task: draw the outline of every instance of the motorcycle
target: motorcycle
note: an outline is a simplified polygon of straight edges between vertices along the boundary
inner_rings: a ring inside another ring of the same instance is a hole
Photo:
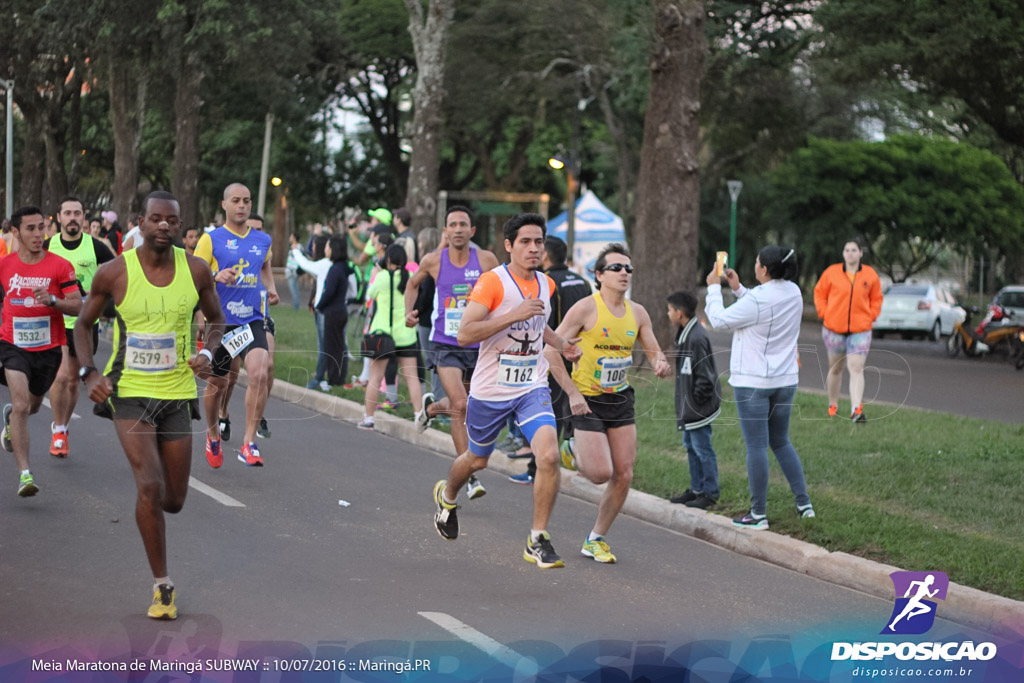
[[[947,340],[946,349],[949,357],[957,357],[962,351],[966,356],[975,357],[1002,350],[1018,370],[1024,369],[1024,326],[1010,322],[1013,315],[1000,305],[989,305],[988,314],[975,330],[971,328],[971,317],[981,311],[976,307],[968,307],[965,321],[956,323],[953,332]]]

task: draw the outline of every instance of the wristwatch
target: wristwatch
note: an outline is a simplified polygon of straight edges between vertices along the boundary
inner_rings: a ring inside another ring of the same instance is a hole
[[[79,376],[82,381],[85,382],[89,374],[90,374],[98,369],[92,366],[82,366],[79,372]]]
[[[48,306],[50,307],[54,307],[56,303],[57,299],[55,295],[50,293],[49,297],[49,301]]]

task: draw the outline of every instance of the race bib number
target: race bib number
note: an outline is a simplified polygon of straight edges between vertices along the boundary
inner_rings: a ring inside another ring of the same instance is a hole
[[[449,337],[457,338],[459,329],[464,311],[464,308],[447,308],[444,312],[444,334]]]
[[[497,383],[499,387],[514,388],[522,388],[531,386],[536,382],[539,363],[539,354],[527,355],[528,356],[505,354],[499,354],[498,379]]]
[[[51,345],[50,316],[39,316],[37,317],[13,317],[13,339],[16,347],[29,349]]]
[[[126,340],[125,367],[129,369],[144,372],[158,372],[172,370],[177,367],[176,341],[174,332],[157,334],[129,333]]]
[[[608,389],[618,387],[626,383],[627,374],[632,362],[632,357],[618,358],[609,358],[605,357],[598,360],[598,364],[600,367],[600,386],[604,389]]]
[[[253,333],[250,324],[246,324],[224,335],[222,340],[222,344],[227,350],[232,359],[236,357],[254,341]]]

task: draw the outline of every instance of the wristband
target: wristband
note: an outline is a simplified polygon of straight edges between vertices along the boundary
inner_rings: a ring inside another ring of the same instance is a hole
[[[197,355],[202,355],[206,357],[212,364],[213,360],[213,355],[208,348],[204,348],[199,350]]]

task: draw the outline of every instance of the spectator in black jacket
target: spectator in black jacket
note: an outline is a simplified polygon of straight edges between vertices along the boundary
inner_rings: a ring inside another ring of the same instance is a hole
[[[679,496],[671,498],[671,502],[705,510],[717,502],[719,494],[716,454],[712,446],[712,431],[711,424],[720,413],[721,397],[719,379],[710,341],[696,317],[697,299],[693,292],[681,291],[667,296],[667,313],[671,322],[679,326],[675,347],[676,354],[675,402],[677,417],[677,428],[683,432],[683,443],[687,451],[691,481],[690,488]]]
[[[555,282],[555,288],[551,293],[550,299],[551,311],[548,324],[553,329],[557,329],[568,310],[577,302],[590,296],[592,292],[590,284],[585,278],[571,270],[566,266],[567,244],[559,238],[548,235],[545,240],[545,252],[542,257],[542,267],[547,275]],[[564,440],[563,449],[573,450],[569,442],[572,437],[571,411],[567,394],[553,377],[549,375],[549,386],[559,439]],[[527,444],[508,457],[530,458],[526,473],[510,476],[510,482],[532,485],[536,472],[536,463]],[[562,359],[567,371],[571,373],[571,365]]]
[[[348,369],[348,353],[345,334],[348,317],[348,286],[350,272],[347,263],[347,250],[344,236],[332,235],[324,252],[326,256],[332,262],[326,277],[322,293],[316,305],[316,311],[324,315],[324,326],[323,349],[326,359],[327,381],[331,386],[342,386],[346,381]]]

